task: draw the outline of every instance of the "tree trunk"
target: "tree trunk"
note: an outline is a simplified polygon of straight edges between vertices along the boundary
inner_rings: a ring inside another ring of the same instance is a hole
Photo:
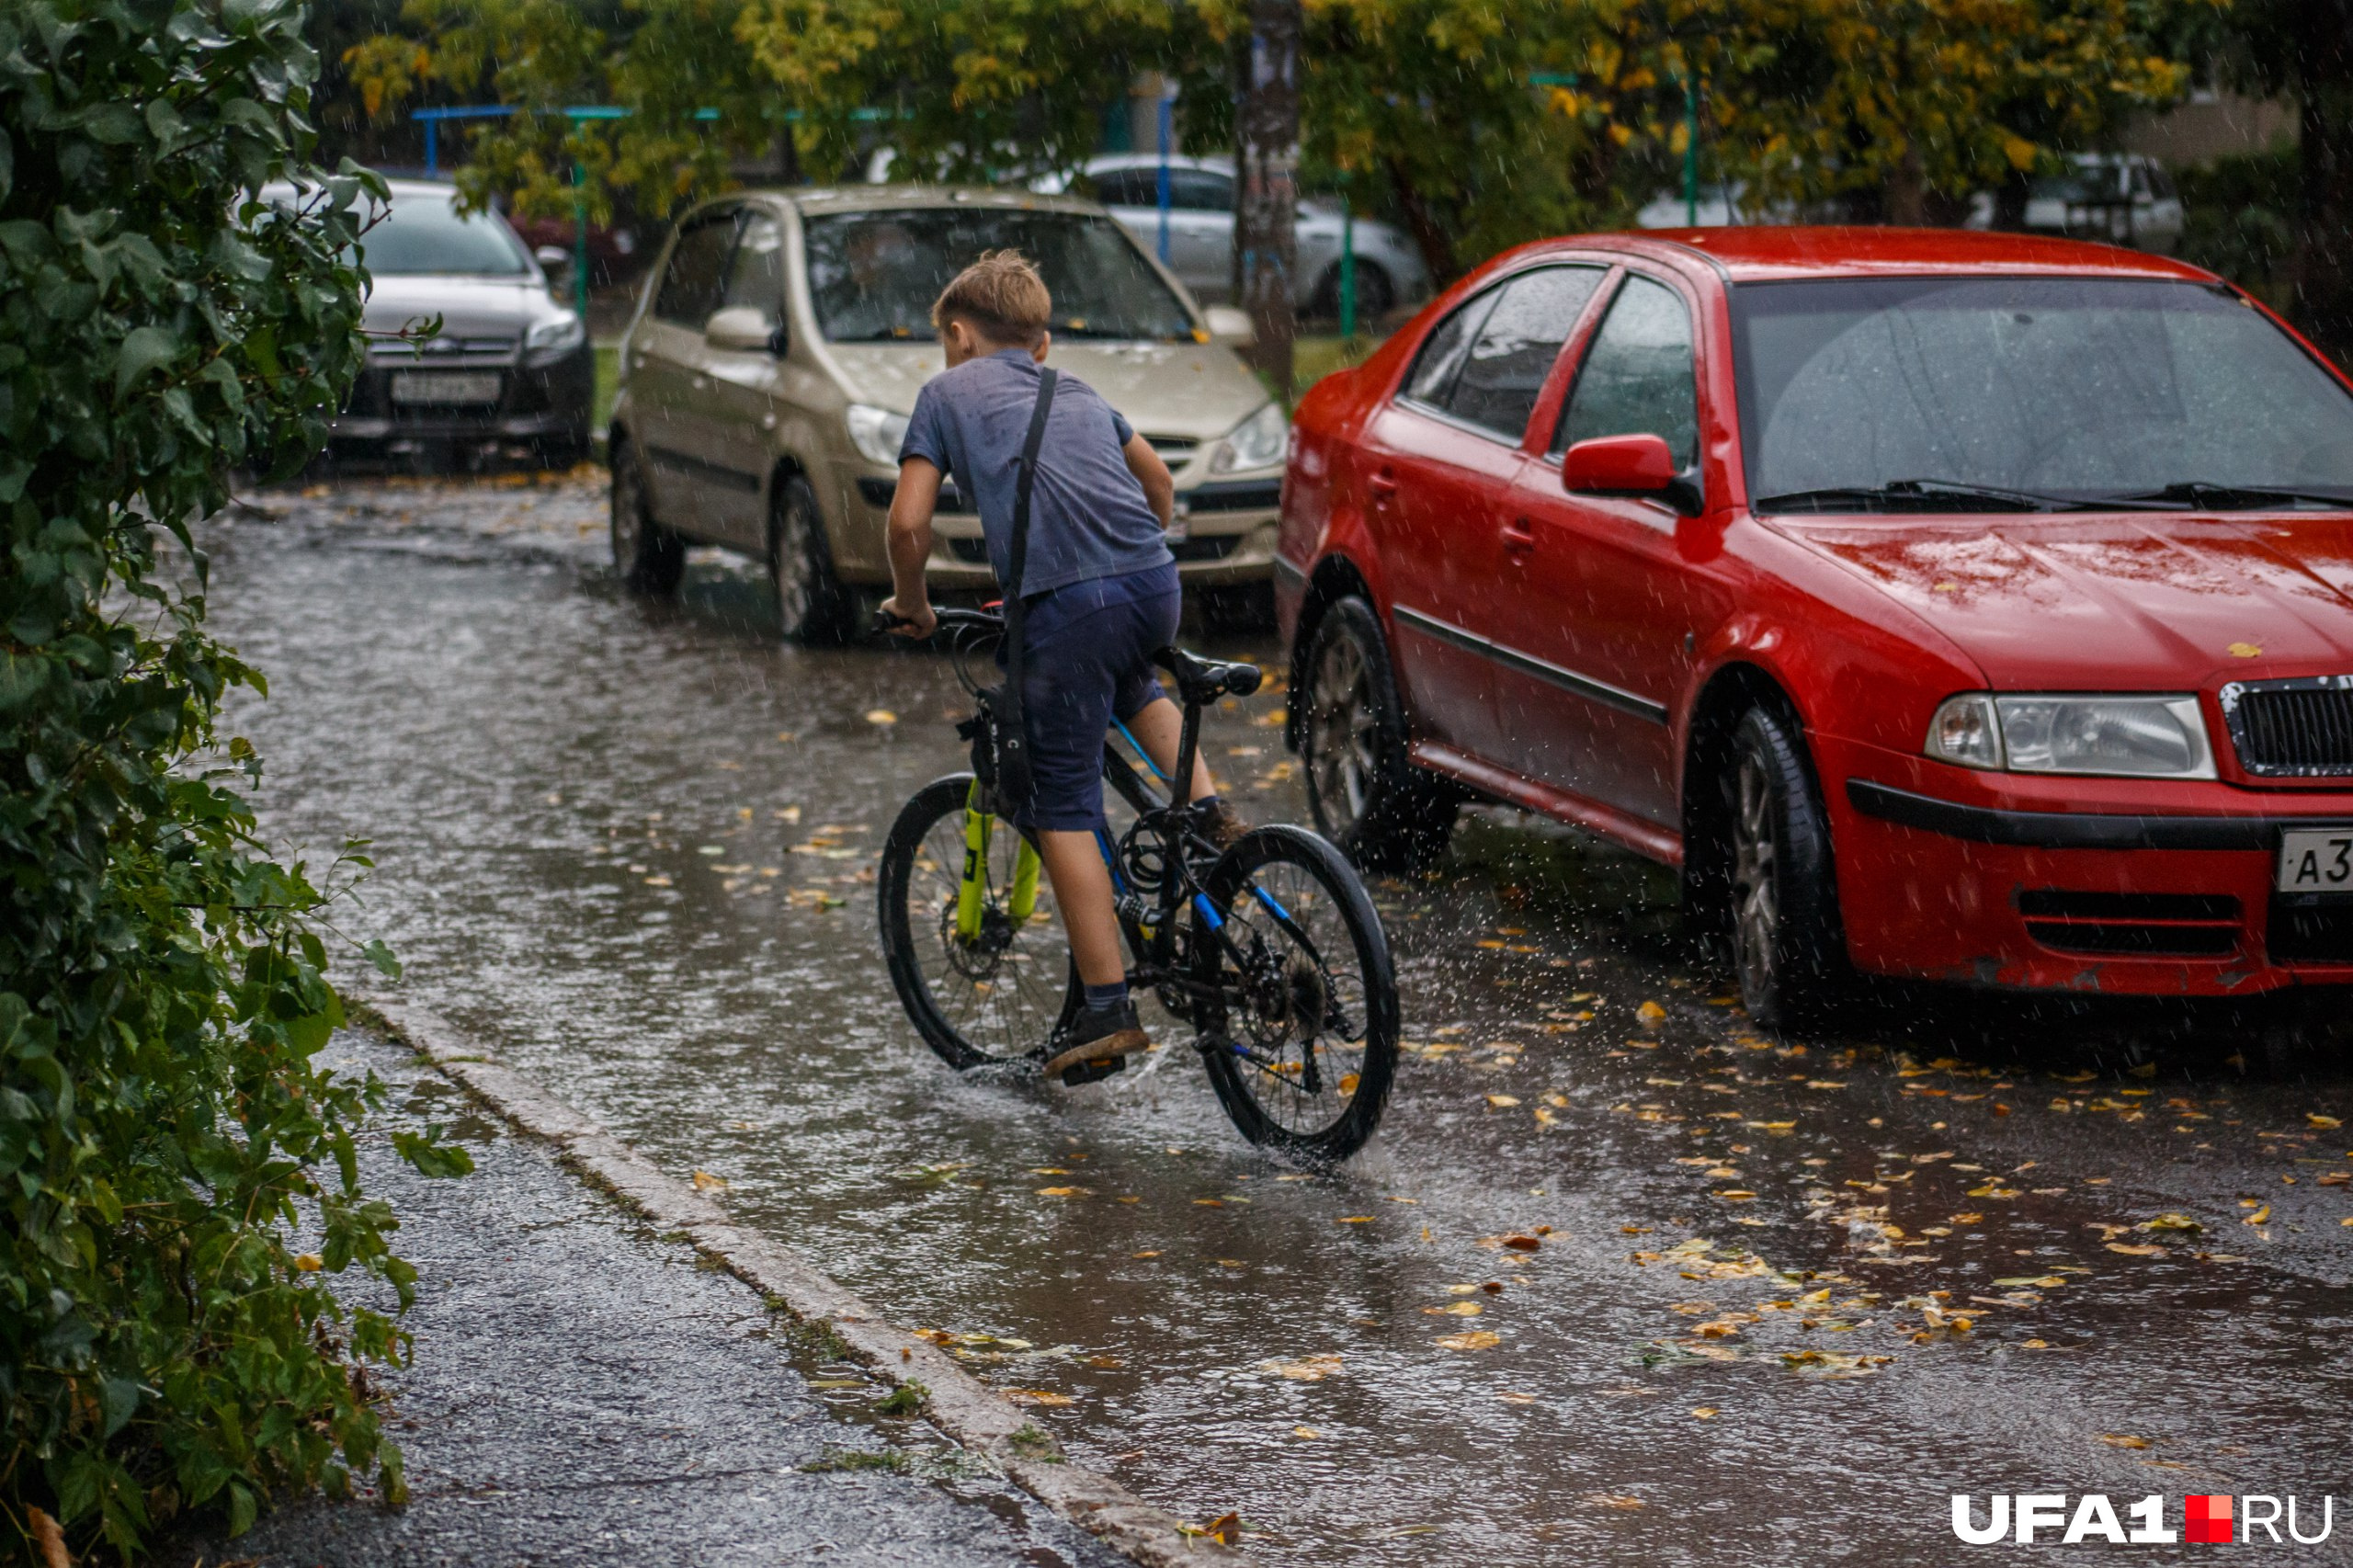
[[[1303,20],[1300,0],[1251,0],[1251,29],[1237,123],[1238,140],[1234,266],[1237,298],[1252,318],[1255,338],[1251,358],[1288,403],[1293,384],[1295,233],[1300,95],[1298,75]]]
[[[1427,202],[1401,162],[1393,157],[1382,160],[1400,210],[1437,288],[1442,290],[1453,281],[1459,270],[1449,233],[1432,212]]]
[[[2341,366],[2353,368],[2353,44],[2339,40],[2333,49],[2314,44],[2302,94],[2301,153],[2303,199],[2294,264],[2294,318],[2299,328]]]
[[[1924,170],[1916,148],[1908,148],[1900,161],[1887,172],[1883,184],[1881,208],[1884,222],[1905,226],[1925,226],[1927,222],[1927,189]]]
[[[2031,172],[2013,170],[1995,190],[1992,227],[1998,231],[2021,232],[2025,229],[2028,206],[2031,192]]]

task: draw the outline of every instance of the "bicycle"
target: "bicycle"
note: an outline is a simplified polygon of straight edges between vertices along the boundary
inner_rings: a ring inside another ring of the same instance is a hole
[[[1385,930],[1356,871],[1329,842],[1297,825],[1256,827],[1222,852],[1202,835],[1167,780],[1191,778],[1204,708],[1224,696],[1250,696],[1263,678],[1256,665],[1221,663],[1167,647],[1154,661],[1173,678],[1184,712],[1176,767],[1165,777],[1123,726],[1115,726],[1152,777],[1148,781],[1107,735],[1103,767],[1108,790],[1134,816],[1116,836],[1099,835],[1130,958],[1129,983],[1188,1028],[1222,1105],[1245,1139],[1309,1161],[1338,1161],[1358,1151],[1377,1127],[1392,1083],[1398,1053],[1398,1003]],[[972,772],[938,778],[911,798],[889,831],[878,876],[881,937],[892,983],[919,1036],[958,1071],[1038,1064],[1053,1033],[1083,1006],[1083,987],[1065,953],[1059,983],[1051,974],[1054,920],[1034,842],[1003,817],[989,788]],[[1003,634],[1003,618],[986,609],[938,611],[965,690],[982,696],[966,661]],[[1064,1074],[1066,1085],[1096,1081],[1127,1067],[1124,1057]]]

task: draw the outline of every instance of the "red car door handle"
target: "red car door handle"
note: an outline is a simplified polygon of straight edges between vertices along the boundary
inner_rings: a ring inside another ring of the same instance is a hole
[[[1399,488],[1399,483],[1392,472],[1382,471],[1375,472],[1369,477],[1368,487],[1376,505],[1385,504],[1395,496]]]
[[[1522,559],[1533,551],[1535,538],[1529,519],[1519,517],[1507,522],[1502,528],[1502,543],[1506,555],[1515,560]]]

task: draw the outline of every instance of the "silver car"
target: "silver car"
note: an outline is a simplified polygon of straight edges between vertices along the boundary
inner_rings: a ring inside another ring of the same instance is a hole
[[[1289,431],[1286,415],[1230,347],[1249,324],[1230,307],[1204,310],[1097,204],[999,190],[899,187],[744,191],[700,206],[683,218],[648,281],[622,351],[622,382],[609,427],[614,562],[632,587],[657,594],[676,587],[689,542],[723,546],[767,564],[782,631],[808,642],[844,637],[891,580],[884,539],[903,436],[919,388],[945,367],[927,313],[946,281],[986,249],[1016,248],[1038,265],[1055,298],[1051,362],[1090,383],[1161,452],[1176,477],[1177,516],[1171,543],[1183,581],[1239,613],[1267,613]],[[951,486],[942,495],[928,578],[938,591],[984,590],[994,586],[977,515]]]
[[[364,327],[373,337],[368,364],[329,433],[336,454],[471,456],[495,452],[567,468],[588,456],[594,387],[594,358],[581,316],[553,299],[540,266],[504,218],[495,212],[459,213],[452,187],[425,181],[393,180],[388,214],[363,234],[359,248],[373,282],[365,305]],[[422,344],[392,336],[438,317],[441,331]],[[290,199],[291,187],[278,187],[272,199]]]
[[[1167,161],[1170,190],[1166,261],[1171,269],[1202,300],[1226,301],[1232,292],[1235,175],[1230,157],[1171,157]],[[1418,249],[1405,234],[1387,223],[1358,216],[1352,223],[1358,310],[1361,322],[1375,323],[1400,302],[1419,301],[1428,293],[1430,278]],[[1160,240],[1159,182],[1162,161],[1156,153],[1099,154],[1086,164],[1078,188],[1089,190],[1145,248],[1157,254]],[[1303,312],[1329,316],[1337,311],[1344,222],[1339,206],[1320,197],[1302,200],[1295,222],[1294,305]],[[1061,189],[1065,182],[1049,176],[1038,187]]]

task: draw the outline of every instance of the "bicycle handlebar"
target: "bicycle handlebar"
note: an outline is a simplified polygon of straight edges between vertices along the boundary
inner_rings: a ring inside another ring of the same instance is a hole
[[[1003,614],[997,610],[938,608],[934,612],[937,627],[941,630],[974,630],[991,631],[1002,631],[1005,624]],[[911,623],[906,619],[878,609],[873,621],[874,630],[886,632]]]

